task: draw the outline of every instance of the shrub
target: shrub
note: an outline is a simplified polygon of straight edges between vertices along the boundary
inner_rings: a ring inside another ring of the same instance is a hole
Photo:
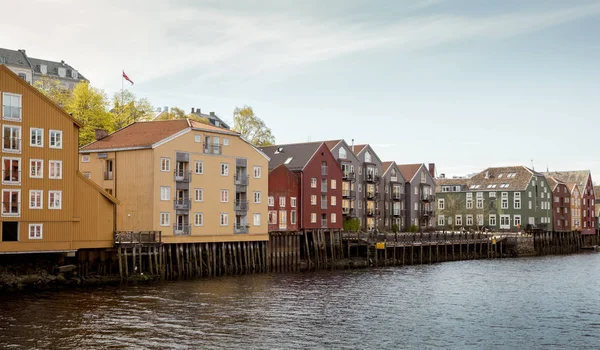
[[[394,233],[398,233],[400,230],[398,225],[397,224],[393,224],[392,227],[392,232]]]
[[[358,218],[351,218],[353,219],[348,219],[344,221],[343,226],[343,230],[346,232],[358,232],[360,229],[360,222]]]

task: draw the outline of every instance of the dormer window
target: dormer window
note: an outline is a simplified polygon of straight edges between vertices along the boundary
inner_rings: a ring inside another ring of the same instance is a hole
[[[339,149],[339,153],[338,157],[341,159],[346,159],[347,155],[346,150],[344,147],[342,147]]]
[[[59,77],[63,77],[62,78],[66,77],[66,68],[62,67],[59,67],[58,69],[58,73]]]
[[[72,77],[73,79],[77,79],[78,77],[78,72],[76,70],[72,70]]]
[[[47,65],[43,64],[40,65],[40,70],[41,74],[45,75],[46,73],[47,75]]]
[[[372,160],[370,152],[367,151],[365,154],[365,162],[371,162]]]

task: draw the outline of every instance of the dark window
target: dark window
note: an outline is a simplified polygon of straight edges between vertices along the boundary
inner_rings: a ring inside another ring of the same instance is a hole
[[[26,80],[26,74],[20,73],[18,75],[21,79]]]
[[[14,242],[18,241],[18,222],[2,222],[2,241],[5,242]]]

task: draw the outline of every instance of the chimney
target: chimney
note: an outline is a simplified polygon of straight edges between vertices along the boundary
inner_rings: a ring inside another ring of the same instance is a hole
[[[157,112],[161,112],[161,107],[157,107]]]
[[[100,140],[108,136],[108,131],[103,129],[96,129],[95,132],[95,137],[96,141]]]
[[[445,179],[445,173],[441,173],[440,176],[441,179]]]
[[[201,109],[200,108],[196,108],[196,112],[199,116],[201,113]]]
[[[430,174],[434,179],[435,177],[435,164],[433,163],[429,163],[428,165],[428,169]]]
[[[170,111],[169,110],[168,106],[164,106],[164,109],[162,109],[166,112]]]
[[[212,116],[215,116],[215,112],[210,112],[211,117]]]
[[[354,154],[354,139],[352,139],[351,142],[351,149]]]
[[[17,51],[23,52],[21,53],[26,54],[26,50],[24,49],[20,49]]]
[[[191,109],[191,113],[194,114],[195,112],[195,110],[193,106]]]
[[[485,173],[485,179],[489,179],[489,173],[487,170]]]

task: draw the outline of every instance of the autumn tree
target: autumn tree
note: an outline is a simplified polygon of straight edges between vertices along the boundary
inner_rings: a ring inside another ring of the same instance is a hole
[[[187,118],[206,124],[210,124],[208,118],[192,113],[187,115],[183,109],[176,107],[170,109],[160,114],[160,115],[156,120],[170,120],[183,119]]]
[[[35,81],[33,85],[43,94],[49,98],[58,105],[64,108],[72,97],[72,91],[66,88],[62,87],[60,82],[58,79],[45,76],[39,80]]]
[[[78,121],[84,125],[80,130],[79,139],[80,146],[93,142],[95,139],[95,129],[103,129],[109,132],[113,131],[114,123],[112,116],[107,110],[109,105],[107,95],[101,90],[90,86],[89,82],[80,82],[74,88],[72,92],[72,96],[63,108],[74,117]]]
[[[446,225],[453,231],[455,231],[456,225],[456,221],[455,219],[457,215],[462,215],[465,211],[465,200],[462,194],[455,193],[446,193],[444,197],[444,205],[443,214],[446,218]],[[465,225],[464,221],[461,226]],[[462,219],[465,220],[465,218]]]
[[[233,129],[241,133],[243,137],[253,144],[259,146],[267,146],[275,143],[275,138],[272,133],[271,129],[267,127],[263,120],[254,114],[252,107],[248,106],[244,106],[243,108],[236,107],[233,114],[234,122]]]
[[[113,97],[111,112],[114,117],[114,122],[113,126],[115,130],[117,130],[138,121],[146,121],[150,120],[154,114],[154,108],[146,98],[137,98],[133,93],[128,90],[116,92]]]

